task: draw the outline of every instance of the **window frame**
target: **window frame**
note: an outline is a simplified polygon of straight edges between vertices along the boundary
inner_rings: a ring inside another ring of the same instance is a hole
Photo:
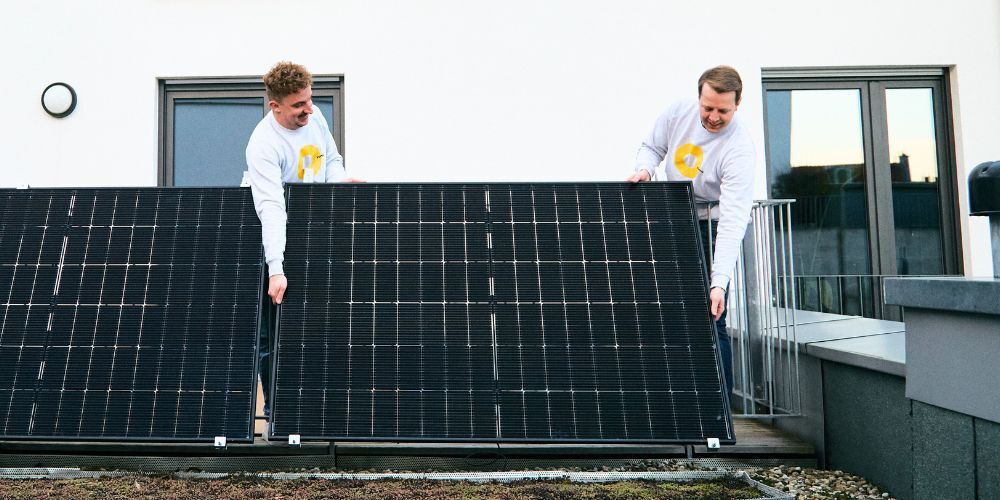
[[[870,270],[872,275],[897,275],[892,192],[889,163],[888,127],[885,106],[885,90],[899,88],[930,88],[932,92],[938,165],[939,204],[945,275],[959,275],[964,273],[960,229],[961,208],[958,200],[952,100],[948,67],[885,67],[863,68],[842,67],[838,68],[786,68],[762,69],[762,102],[765,137],[767,133],[767,92],[773,90],[858,89],[860,94],[863,143],[866,179],[867,223],[869,236]],[[768,196],[773,198],[772,183],[771,153],[765,146],[765,169]]]
[[[158,93],[157,128],[157,187],[174,186],[174,136],[175,104],[178,99],[251,98],[262,98],[263,104],[261,117],[266,116],[268,109],[264,85],[261,76],[239,76],[235,77],[201,77],[157,78]],[[313,75],[313,96],[333,98],[335,116],[327,117],[333,127],[333,136],[341,155],[345,155],[344,110],[344,75]],[[249,130],[246,137],[249,141]]]

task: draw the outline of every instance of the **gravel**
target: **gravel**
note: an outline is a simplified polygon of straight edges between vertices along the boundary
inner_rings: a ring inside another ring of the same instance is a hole
[[[887,499],[892,498],[890,494],[881,490],[861,477],[838,470],[824,470],[796,467],[782,467],[747,469],[748,474],[755,479],[774,488],[796,494],[799,499]]]
[[[839,470],[825,470],[792,466],[777,466],[765,468],[746,467],[739,470],[745,470],[753,479],[779,490],[795,494],[800,499],[893,499],[891,495],[861,477]],[[628,470],[633,471],[680,471],[707,470],[695,462],[668,460],[645,460],[633,466],[622,468],[601,468],[602,471]]]

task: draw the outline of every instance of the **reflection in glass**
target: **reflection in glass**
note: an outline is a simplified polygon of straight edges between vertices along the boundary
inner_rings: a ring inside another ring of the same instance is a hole
[[[319,108],[327,122],[331,132],[335,135],[336,128],[334,110],[334,100],[333,96],[318,96],[314,95],[312,99],[314,107]],[[340,148],[341,144],[337,144],[338,148]]]
[[[943,241],[940,216],[940,193],[938,187],[938,168],[932,88],[900,88],[885,90],[896,249],[897,273],[903,275],[931,275],[944,273]]]
[[[797,275],[819,275],[870,274],[870,269],[860,91],[856,89],[833,89],[827,90],[767,91],[767,145],[771,190],[773,198],[792,198],[797,200],[792,209],[793,223],[794,264]],[[822,301],[833,294],[817,290],[816,296]]]
[[[246,169],[245,151],[250,135],[262,116],[264,103],[262,98],[213,98],[209,99],[176,99],[174,109],[174,142],[173,146],[174,186],[238,186]]]

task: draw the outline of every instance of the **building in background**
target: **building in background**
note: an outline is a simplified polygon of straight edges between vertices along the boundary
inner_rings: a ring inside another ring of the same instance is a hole
[[[0,88],[6,98],[0,186],[220,185],[239,182],[246,137],[265,110],[259,76],[281,58],[303,63],[318,76],[317,104],[328,118],[351,175],[374,181],[474,181],[619,180],[629,172],[640,140],[668,101],[695,93],[697,76],[708,66],[730,63],[743,74],[745,90],[739,116],[752,130],[758,146],[757,196],[795,196],[801,232],[796,243],[800,274],[820,276],[922,274],[991,275],[986,222],[966,216],[965,175],[974,164],[996,159],[995,118],[1000,112],[1000,7],[993,0],[971,0],[947,9],[932,1],[849,2],[819,6],[780,1],[757,4],[729,1],[707,8],[695,2],[465,2],[432,0],[375,4],[359,1],[313,2],[277,7],[270,3],[117,1],[97,3],[59,0],[8,7],[5,18],[17,20],[0,33],[6,67]],[[57,120],[44,112],[38,101],[43,88],[57,80],[71,84],[79,101],[72,115]],[[789,172],[827,184],[794,187]],[[910,176],[890,164],[907,156]],[[826,142],[810,143],[806,133],[827,134]],[[943,31],[941,26],[961,26],[961,37]]]

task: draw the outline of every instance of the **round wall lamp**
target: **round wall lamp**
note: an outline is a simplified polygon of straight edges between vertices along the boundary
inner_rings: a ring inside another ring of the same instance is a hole
[[[75,108],[77,103],[77,96],[74,89],[70,85],[60,82],[49,84],[44,90],[41,97],[41,102],[44,109],[48,114],[56,118],[62,118],[71,114]]]

